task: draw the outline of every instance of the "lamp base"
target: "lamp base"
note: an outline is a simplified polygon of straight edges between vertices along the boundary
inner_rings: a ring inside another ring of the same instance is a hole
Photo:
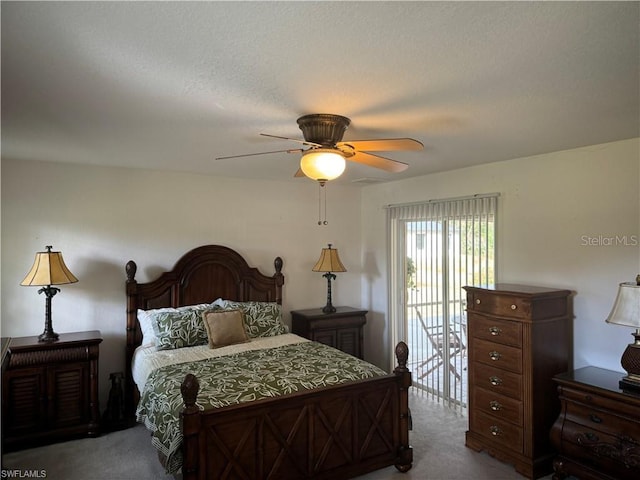
[[[54,342],[58,340],[59,336],[58,334],[54,332],[52,325],[51,312],[51,306],[52,298],[61,290],[58,288],[50,286],[45,286],[37,292],[40,293],[45,293],[46,298],[45,305],[45,325],[43,333],[38,337],[39,342]]]
[[[622,378],[619,382],[619,388],[625,392],[640,393],[640,381],[628,376]]]
[[[42,334],[38,336],[38,341],[41,342],[54,342],[58,340],[60,335],[56,333],[51,330],[52,331],[49,331],[45,330]]]
[[[619,387],[624,391],[640,392],[640,336],[637,331],[634,335],[635,339],[635,343],[628,344],[621,358],[621,364],[627,375],[620,380]]]
[[[323,309],[322,308],[323,313],[332,313],[336,312],[336,308],[332,305],[327,304]]]

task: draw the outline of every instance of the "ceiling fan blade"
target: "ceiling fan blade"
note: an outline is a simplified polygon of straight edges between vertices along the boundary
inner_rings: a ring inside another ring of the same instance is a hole
[[[298,139],[294,139],[286,137],[268,134],[260,133],[261,136],[265,136],[267,137],[281,139],[301,143],[305,145],[316,146],[320,147],[321,145],[316,143],[310,142],[303,140]]]
[[[383,139],[361,140],[346,141],[340,142],[336,145],[347,145],[358,151],[393,151],[404,150],[408,151],[413,150],[422,150],[424,147],[420,141],[409,138],[395,138],[391,139]]]
[[[279,153],[299,153],[303,151],[303,149],[286,149],[288,150],[283,150],[263,152],[245,154],[229,156],[217,157],[216,156],[215,160],[222,160],[227,159],[244,157],[261,155]]]
[[[305,175],[302,170],[302,169],[299,168],[294,175],[294,177],[298,178],[301,177],[305,177]]]
[[[397,173],[401,172],[407,169],[409,165],[405,163],[383,157],[369,153],[356,151],[353,156],[346,157],[346,160],[352,161],[384,170],[388,172]]]

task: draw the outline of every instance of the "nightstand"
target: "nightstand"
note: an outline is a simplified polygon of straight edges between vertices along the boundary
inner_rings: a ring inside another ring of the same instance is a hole
[[[324,313],[321,308],[292,311],[292,332],[304,337],[333,347],[362,359],[364,355],[363,334],[363,328],[366,323],[366,315],[369,311],[348,307],[336,307],[336,312],[330,313]]]
[[[0,339],[1,359],[1,368],[2,374],[8,365],[9,359],[9,351],[8,349],[11,338],[9,337],[3,337]]]
[[[61,334],[57,342],[38,342],[38,336],[12,338],[9,347],[9,364],[2,377],[2,410],[3,446],[6,451],[60,441],[82,436],[97,436],[99,432],[98,373],[99,345],[102,341],[100,331],[82,332]]]
[[[554,380],[557,385],[561,404],[561,412],[551,431],[551,441],[559,453],[553,463],[554,469],[554,479],[563,479],[570,475],[586,480],[628,480],[638,478],[638,468],[640,456],[640,394],[626,393],[619,389],[619,381],[625,374],[595,367],[585,367],[577,370],[555,376]]]

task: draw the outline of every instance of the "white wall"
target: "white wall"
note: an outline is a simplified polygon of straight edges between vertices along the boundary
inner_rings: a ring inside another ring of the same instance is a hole
[[[471,195],[478,193],[500,193],[497,243],[498,263],[498,281],[564,288],[574,291],[574,367],[593,365],[620,371],[619,360],[626,345],[632,340],[630,328],[605,324],[620,282],[634,280],[640,268],[640,138],[624,141],[518,159],[395,182],[365,187],[362,196],[362,256],[365,267],[362,290],[362,306],[372,311],[365,342],[374,363],[389,365],[389,335],[387,321],[386,232],[385,205]]]
[[[56,332],[100,329],[105,339],[101,349],[101,407],[105,409],[109,373],[124,369],[125,320],[124,265],[131,258],[139,264],[138,281],[147,281],[168,268],[188,249],[210,243],[231,246],[266,274],[272,272],[274,256],[283,256],[285,273],[284,306],[288,318],[289,310],[324,306],[326,291],[326,279],[309,270],[328,241],[336,245],[348,272],[339,275],[333,289],[334,305],[350,305],[371,310],[365,332],[365,358],[385,368],[391,360],[387,320],[387,297],[385,205],[499,191],[498,280],[564,288],[575,290],[574,351],[575,366],[590,364],[620,371],[619,360],[625,345],[631,340],[629,328],[604,324],[620,281],[631,281],[640,270],[640,247],[620,244],[584,246],[583,236],[591,238],[640,235],[640,139],[620,142],[519,159],[406,180],[358,188],[328,185],[328,227],[317,227],[317,186],[307,180],[275,182],[241,180],[198,175],[9,160],[2,159],[1,333],[4,337],[41,334],[44,322],[44,299],[36,289],[18,286],[30,267],[35,253],[49,244],[62,251],[68,266],[80,281],[63,287],[53,301],[53,321]]]
[[[106,408],[109,372],[124,370],[125,338],[125,263],[133,258],[138,265],[137,281],[144,282],[171,268],[181,255],[191,248],[206,244],[221,244],[235,249],[264,274],[274,273],[273,260],[277,255],[284,259],[284,310],[289,324],[289,310],[324,306],[326,302],[326,279],[310,270],[329,241],[338,249],[348,272],[339,275],[333,290],[333,304],[357,306],[360,295],[360,189],[329,185],[327,193],[328,226],[318,226],[318,186],[307,179],[278,182],[242,180],[199,175],[11,160],[2,159],[2,196],[1,335],[14,337],[36,335],[43,331],[45,299],[36,289],[18,285],[31,267],[36,252],[49,245],[62,252],[66,263],[79,280],[76,284],[60,286],[61,291],[52,301],[53,328],[58,333],[98,329],[104,338],[100,353],[101,408]]]

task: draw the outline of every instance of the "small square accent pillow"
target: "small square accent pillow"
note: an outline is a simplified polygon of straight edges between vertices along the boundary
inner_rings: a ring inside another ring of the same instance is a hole
[[[241,310],[215,310],[211,311],[207,311],[202,314],[208,337],[208,341],[209,347],[213,349],[225,346],[248,342],[249,339],[246,333],[243,318],[243,314]]]

